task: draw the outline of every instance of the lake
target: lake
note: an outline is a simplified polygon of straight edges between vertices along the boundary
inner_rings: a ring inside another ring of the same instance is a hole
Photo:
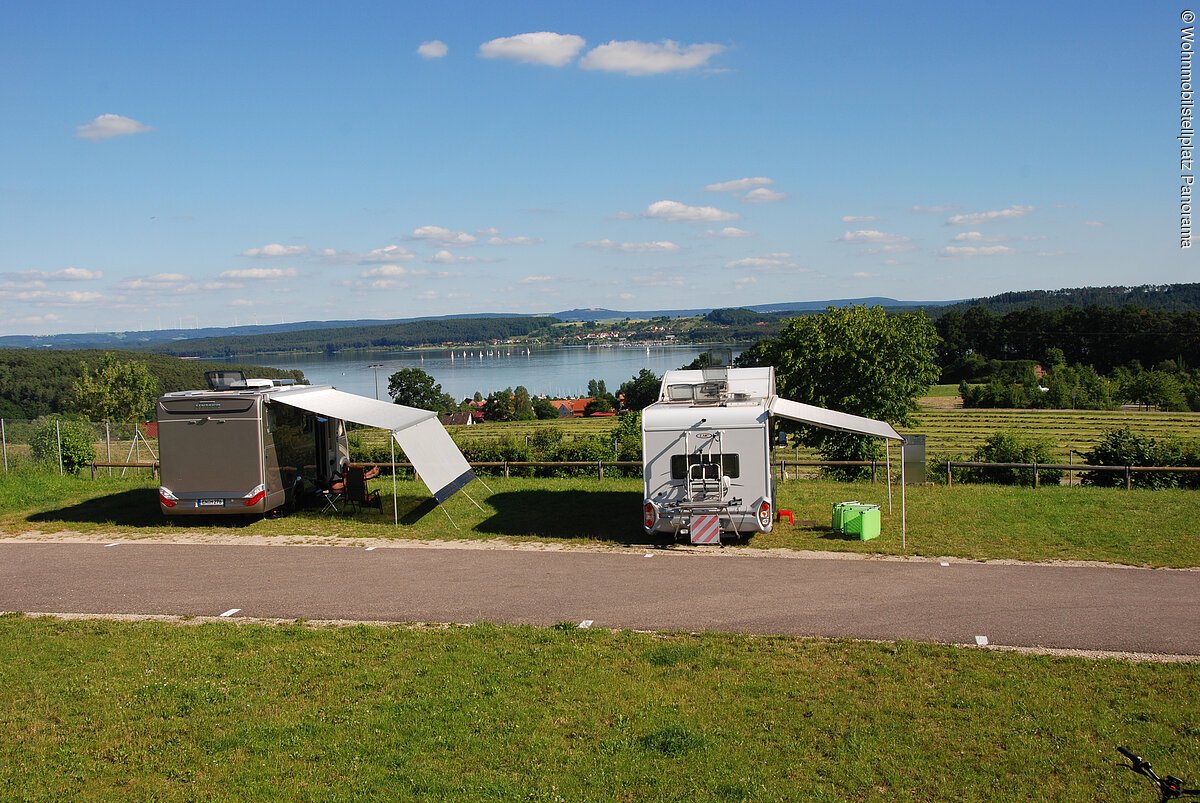
[[[613,393],[645,367],[661,377],[666,370],[676,369],[693,361],[699,354],[714,347],[646,346],[545,347],[501,346],[411,351],[290,355],[262,355],[234,360],[287,369],[300,369],[312,384],[329,384],[347,392],[387,400],[388,376],[403,368],[421,368],[457,400],[473,396],[477,390],[485,397],[493,391],[524,385],[533,396],[544,394],[553,398],[586,396],[589,380],[604,380],[607,390]]]

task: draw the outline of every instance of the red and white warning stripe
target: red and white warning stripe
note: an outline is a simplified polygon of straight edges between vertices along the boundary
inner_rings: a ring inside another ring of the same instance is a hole
[[[692,517],[690,524],[690,544],[720,544],[720,536],[721,532],[719,515],[704,515]]]

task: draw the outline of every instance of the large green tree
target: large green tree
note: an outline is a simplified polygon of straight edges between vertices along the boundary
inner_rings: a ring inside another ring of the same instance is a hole
[[[80,363],[80,376],[72,383],[71,394],[76,411],[87,419],[100,422],[105,421],[125,423],[144,420],[151,415],[159,389],[158,383],[144,363],[137,361],[121,361],[112,353],[105,353],[101,359],[99,366],[93,371],[86,362]]]
[[[644,368],[630,380],[621,384],[617,395],[624,397],[622,403],[624,409],[637,411],[643,409],[656,401],[660,392],[661,379],[652,370]]]
[[[453,411],[456,405],[453,398],[448,394],[442,392],[441,385],[435,382],[433,377],[420,368],[404,368],[394,373],[389,377],[388,392],[396,404],[439,412]]]
[[[882,307],[855,306],[844,308],[829,307],[824,314],[800,317],[788,321],[778,337],[760,341],[737,358],[738,366],[775,366],[778,395],[805,403],[885,421],[897,425],[912,425],[911,415],[917,408],[917,400],[940,375],[935,361],[939,338],[933,325],[922,312],[888,315]],[[807,427],[800,429],[801,442],[818,448],[827,460],[874,459],[883,451],[877,439]]]

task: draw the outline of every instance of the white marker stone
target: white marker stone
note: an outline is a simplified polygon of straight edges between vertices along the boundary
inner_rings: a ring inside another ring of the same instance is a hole
[[[979,646],[987,646],[989,642],[987,635],[976,635],[975,638],[976,644]]]
[[[241,608],[234,608],[226,611],[218,615],[224,618],[232,617],[236,613],[240,612]]]
[[[593,620],[583,620],[578,624],[578,628],[584,629],[590,628],[593,623]]]

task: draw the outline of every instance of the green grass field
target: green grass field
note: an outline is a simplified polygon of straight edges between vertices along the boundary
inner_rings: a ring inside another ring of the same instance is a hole
[[[1200,665],[1087,660],[903,643],[896,644],[477,625],[442,629],[390,627],[313,628],[302,625],[124,623],[2,617],[0,629],[0,798],[24,800],[657,800],[777,801],[792,800],[1154,800],[1151,785],[1119,766],[1118,744],[1129,744],[1163,770],[1192,780],[1200,776]]]
[[[778,483],[779,507],[793,510],[796,524],[780,523],[772,533],[751,537],[745,549],[777,548],[896,555],[953,556],[976,559],[1085,560],[1168,567],[1200,566],[1200,544],[1195,523],[1200,516],[1200,495],[1193,491],[1044,487],[1040,488],[969,485],[912,487],[907,489],[907,541],[902,543],[899,486],[894,486],[890,513],[884,483],[790,480]],[[638,478],[483,478],[439,508],[419,481],[400,481],[395,499],[401,525],[394,526],[390,480],[382,478],[373,483],[383,494],[383,510],[344,511],[335,515],[309,510],[287,517],[260,520],[231,517],[185,517],[166,519],[158,512],[155,485],[148,479],[98,478],[16,473],[0,476],[0,532],[79,532],[140,538],[166,535],[213,534],[232,537],[255,536],[314,537],[347,540],[370,538],[430,539],[502,539],[512,541],[548,541],[586,545],[642,545],[650,542],[640,528],[641,482]],[[882,505],[882,535],[871,541],[850,540],[831,530],[831,505],[852,499]]]

